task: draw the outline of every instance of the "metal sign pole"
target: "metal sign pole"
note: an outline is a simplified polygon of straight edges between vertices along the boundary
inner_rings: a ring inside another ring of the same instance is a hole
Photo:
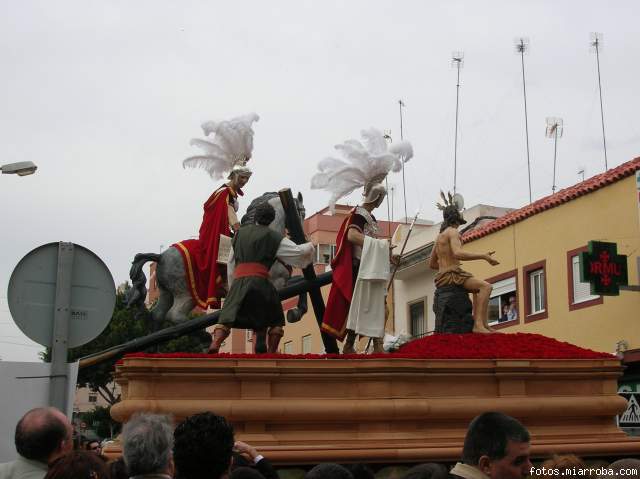
[[[60,242],[58,246],[58,256],[55,301],[53,333],[51,349],[51,356],[50,405],[57,408],[66,414],[67,406],[67,392],[68,374],[67,369],[69,328],[71,301],[71,281],[73,269],[74,247],[73,243]]]

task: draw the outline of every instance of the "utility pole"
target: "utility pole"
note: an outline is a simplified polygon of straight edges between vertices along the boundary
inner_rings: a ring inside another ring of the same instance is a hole
[[[407,217],[406,194],[405,170],[404,161],[403,160],[402,165],[403,191],[404,207],[405,225],[407,222]],[[399,105],[400,127],[400,135],[402,141],[403,139],[403,107],[406,106],[401,99],[397,101]]]
[[[516,53],[519,53],[521,57],[522,75],[523,89],[524,107],[525,129],[526,150],[527,156],[528,183],[529,191],[529,202],[532,203],[531,173],[530,160],[529,138],[528,129],[527,97],[526,94],[525,68],[524,63],[524,55],[528,50],[528,46],[529,42],[528,38],[521,37],[516,40],[515,45]]]
[[[388,229],[388,237],[391,238],[391,223],[393,216],[393,197],[391,197],[391,210],[390,205],[389,195],[387,193],[386,198],[387,207]],[[391,130],[385,130],[383,135],[384,139],[390,143],[392,143]],[[385,175],[385,189],[389,192],[389,186],[387,177]]]
[[[598,78],[599,94],[600,103],[601,111],[601,119],[603,142],[605,165],[605,171],[609,170],[608,169],[608,165],[605,130],[603,108],[602,91],[601,78],[599,56],[600,51],[602,47],[602,34],[594,32],[591,35],[591,39],[590,44],[592,48],[596,54],[597,74]]]

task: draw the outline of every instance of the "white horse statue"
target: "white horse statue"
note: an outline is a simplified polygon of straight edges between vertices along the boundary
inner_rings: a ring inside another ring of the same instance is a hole
[[[140,253],[135,255],[130,272],[132,287],[129,291],[127,298],[127,307],[142,307],[147,293],[146,283],[147,279],[143,271],[143,266],[146,262],[153,261],[157,263],[156,278],[160,294],[157,302],[151,310],[151,315],[154,321],[160,322],[166,319],[178,324],[188,319],[188,315],[194,308],[196,303],[191,296],[187,284],[184,262],[180,253],[176,248],[171,247],[159,254],[151,253]],[[249,224],[253,222],[255,208],[260,204],[267,201],[274,207],[276,214],[274,221],[269,225],[270,228],[284,235],[285,231],[285,215],[278,192],[267,192],[252,201],[242,219],[241,224]],[[291,277],[291,269],[277,260],[270,270],[270,279],[278,290],[289,283],[299,281],[300,277]],[[287,321],[291,323],[298,322],[307,310],[307,297],[305,293],[300,295],[297,307],[287,311]],[[301,223],[306,215],[302,194],[298,193],[294,201]]]

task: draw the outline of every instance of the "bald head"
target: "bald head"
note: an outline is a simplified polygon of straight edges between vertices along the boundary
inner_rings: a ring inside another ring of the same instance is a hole
[[[16,451],[25,458],[45,463],[50,462],[59,455],[63,454],[72,448],[72,428],[66,416],[55,408],[37,408],[29,411],[21,418],[16,427],[15,436]]]

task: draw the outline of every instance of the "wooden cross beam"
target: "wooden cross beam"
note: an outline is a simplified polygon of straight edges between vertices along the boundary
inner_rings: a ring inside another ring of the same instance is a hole
[[[179,324],[127,342],[90,355],[80,359],[79,364],[80,368],[90,367],[108,361],[113,361],[129,353],[143,351],[151,347],[171,340],[192,332],[204,329],[217,323],[220,311],[215,312],[197,317]],[[328,272],[318,276],[312,281],[300,281],[290,286],[285,287],[278,290],[279,298],[283,300],[295,297],[312,289],[318,290],[325,285],[332,282],[332,272]]]
[[[307,242],[290,187],[278,191],[285,214],[285,223],[288,230],[290,239],[297,244],[301,244]],[[312,288],[308,290],[314,312],[319,328],[320,328],[324,314],[325,306],[319,287]],[[326,353],[333,354],[339,353],[338,347],[335,338],[321,331],[322,340]],[[303,273],[305,280],[312,282],[317,278],[312,264],[303,269]]]

